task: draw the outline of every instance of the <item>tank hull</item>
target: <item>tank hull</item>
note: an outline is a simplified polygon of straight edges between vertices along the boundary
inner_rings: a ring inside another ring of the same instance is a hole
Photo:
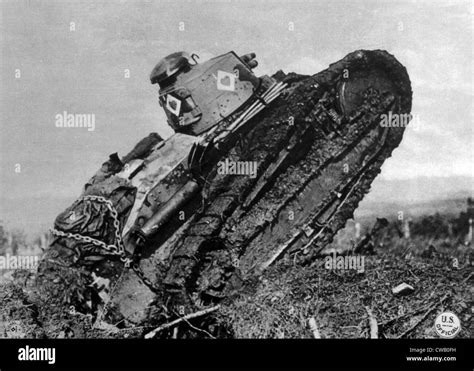
[[[392,56],[384,51],[355,51],[325,70],[312,76],[278,73],[273,78],[287,84],[282,94],[252,119],[230,146],[204,151],[198,171],[190,164],[188,155],[197,139],[187,136],[171,138],[145,160],[147,164],[130,180],[138,190],[135,202],[124,224],[123,235],[127,249],[134,257],[137,270],[119,266],[109,278],[108,301],[101,311],[112,321],[120,321],[126,325],[135,325],[196,311],[230,297],[283,258],[292,258],[297,265],[311,263],[352,215],[386,160],[402,139],[405,127],[382,125],[382,115],[409,115],[411,108],[412,91],[406,69]],[[146,239],[139,244],[132,237],[134,229],[144,227],[150,220]]]

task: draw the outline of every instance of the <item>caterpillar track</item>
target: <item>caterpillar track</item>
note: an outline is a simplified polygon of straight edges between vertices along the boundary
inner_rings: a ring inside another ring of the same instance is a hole
[[[311,76],[277,73],[272,78],[286,85],[281,94],[250,120],[245,129],[236,133],[232,146],[218,145],[202,155],[199,169],[190,168],[199,187],[188,202],[179,204],[179,213],[172,215],[159,225],[159,232],[140,246],[129,250],[137,269],[129,269],[116,258],[101,260],[99,271],[111,281],[105,307],[101,306],[108,319],[134,325],[146,322],[160,322],[163,307],[170,313],[190,312],[220,301],[237,291],[248,281],[260,276],[269,266],[288,255],[301,264],[310,263],[352,215],[386,160],[402,139],[405,127],[385,127],[381,123],[381,114],[406,115],[410,114],[412,93],[407,70],[390,54],[382,50],[369,51],[361,50],[351,53],[324,71]],[[254,176],[218,173],[216,162],[223,159],[235,163],[256,163],[258,170]],[[172,199],[178,184],[189,184],[190,174],[183,172],[159,192],[155,192],[155,198]],[[63,238],[59,238],[52,247],[69,244]]]

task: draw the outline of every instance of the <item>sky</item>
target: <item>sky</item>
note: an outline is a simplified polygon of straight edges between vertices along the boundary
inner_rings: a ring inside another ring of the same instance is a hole
[[[256,75],[271,74],[280,69],[308,74],[317,73],[352,51],[359,49],[386,49],[408,68],[413,90],[413,112],[417,124],[408,127],[401,145],[384,165],[380,176],[384,179],[405,179],[420,176],[472,176],[473,112],[473,3],[469,1],[383,1],[331,0],[281,1],[277,0],[103,1],[0,0],[0,196],[12,199],[31,197],[47,199],[52,196],[73,198],[79,194],[83,184],[114,151],[124,155],[143,137],[154,131],[168,138],[172,133],[158,104],[156,87],[149,83],[149,74],[158,60],[173,52],[183,50],[198,54],[202,60],[234,50],[238,55],[255,51],[259,64]],[[89,131],[85,128],[59,128],[55,126],[55,115],[64,112],[96,115],[95,130]]]

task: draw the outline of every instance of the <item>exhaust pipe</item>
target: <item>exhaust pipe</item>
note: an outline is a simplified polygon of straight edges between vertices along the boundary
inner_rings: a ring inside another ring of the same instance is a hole
[[[164,224],[175,214],[178,209],[189,201],[202,188],[193,180],[189,180],[186,184],[173,195],[165,204],[161,206],[143,226],[134,230],[133,234],[137,236],[136,244],[140,245],[144,243],[158,231],[160,227]]]

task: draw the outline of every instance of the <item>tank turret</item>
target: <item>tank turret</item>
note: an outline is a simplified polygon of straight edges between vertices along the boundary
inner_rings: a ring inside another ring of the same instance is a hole
[[[267,76],[258,79],[251,70],[258,65],[253,52],[239,58],[233,51],[211,59],[202,63],[197,62],[198,56],[181,51],[169,55],[160,61],[153,70],[150,76],[151,84],[159,84],[159,101],[167,116],[169,125],[177,132],[193,135],[200,135],[224,121],[235,117],[267,90],[275,81]]]

